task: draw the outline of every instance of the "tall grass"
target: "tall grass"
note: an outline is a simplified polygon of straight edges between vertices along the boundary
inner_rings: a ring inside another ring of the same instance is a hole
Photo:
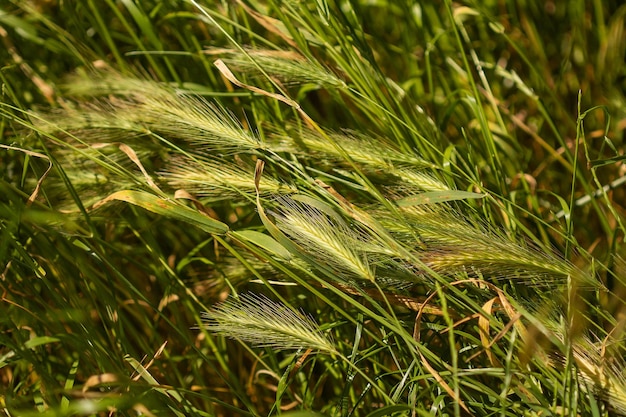
[[[141,415],[240,416],[521,415],[609,416],[626,414],[624,211],[623,168],[625,8],[616,2],[496,3],[336,2],[332,1],[124,2],[90,1],[62,3],[10,1],[0,7],[0,36],[3,42],[0,169],[0,284],[2,288],[0,347],[0,402],[6,415]]]

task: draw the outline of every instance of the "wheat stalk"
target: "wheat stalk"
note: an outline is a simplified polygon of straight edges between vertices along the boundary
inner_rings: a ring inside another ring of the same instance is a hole
[[[336,279],[346,281],[354,278],[371,281],[375,279],[374,273],[364,253],[359,244],[361,237],[348,227],[346,223],[337,216],[331,217],[316,207],[298,202],[292,199],[282,198],[279,210],[275,213],[277,226],[288,236],[294,240],[306,253],[321,265],[329,267],[336,273]]]
[[[296,311],[285,305],[271,300],[263,295],[249,293],[229,298],[204,315],[206,329],[216,334],[238,339],[256,346],[277,349],[312,349],[327,353],[335,353],[336,349],[331,340],[324,335],[312,317]]]

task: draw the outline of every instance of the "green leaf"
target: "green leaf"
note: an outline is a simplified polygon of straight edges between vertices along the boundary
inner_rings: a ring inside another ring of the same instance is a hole
[[[290,260],[292,257],[291,253],[282,245],[270,236],[253,230],[245,230],[233,232],[230,235],[238,239],[252,243],[276,255],[285,260]]]
[[[142,191],[124,190],[112,194],[100,202],[97,206],[101,205],[113,200],[124,201],[136,205],[154,213],[170,218],[186,222],[199,228],[209,233],[220,234],[226,233],[229,229],[228,225],[213,219],[199,212],[170,199],[162,198],[147,192]]]
[[[408,412],[412,411],[412,409],[409,405],[403,404],[399,404],[395,405],[391,405],[380,408],[373,412],[368,414],[367,417],[381,417],[394,415],[394,413],[402,413],[398,415],[407,415],[407,411]]]
[[[49,336],[41,336],[39,337],[35,337],[29,340],[24,343],[24,347],[28,349],[32,349],[39,346],[52,343],[56,343],[60,341],[58,338]],[[15,357],[15,351],[11,350],[5,354],[0,357],[0,369],[9,364],[11,358]]]
[[[626,155],[619,155],[613,157],[602,159],[598,159],[590,161],[592,167],[599,167],[612,164],[626,160]]]
[[[145,13],[135,2],[128,0],[122,0],[122,2],[133,18],[135,22],[140,29],[143,34],[149,41],[153,47],[157,48],[161,48],[162,44],[153,29],[153,27],[148,16]]]
[[[41,337],[36,337],[29,340],[24,343],[24,346],[29,349],[32,349],[38,346],[59,342],[61,340],[55,337],[45,336],[39,336]]]

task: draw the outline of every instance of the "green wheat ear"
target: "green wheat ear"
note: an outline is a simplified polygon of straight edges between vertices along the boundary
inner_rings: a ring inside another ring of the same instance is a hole
[[[205,328],[216,334],[239,340],[260,347],[269,347],[277,349],[310,349],[328,353],[336,353],[336,349],[331,340],[326,337],[312,317],[297,311],[281,303],[273,301],[262,295],[249,293],[247,294],[240,294],[237,298],[231,297],[203,315],[205,320]]]
[[[347,88],[346,82],[338,77],[318,62],[308,59],[296,52],[285,50],[253,49],[246,49],[245,54],[241,51],[232,49],[221,49],[213,48],[205,51],[207,55],[219,56],[229,67],[253,77],[260,78],[265,77],[260,68],[266,73],[281,80],[285,84],[303,84],[307,83],[321,88],[334,89],[343,89]]]
[[[624,358],[619,355],[606,355],[606,346],[604,342],[600,343],[595,343],[587,338],[583,338],[573,346],[573,357],[576,362],[579,374],[590,386],[594,386],[598,389],[600,397],[605,399],[613,410],[620,415],[626,415],[626,374],[624,374]]]

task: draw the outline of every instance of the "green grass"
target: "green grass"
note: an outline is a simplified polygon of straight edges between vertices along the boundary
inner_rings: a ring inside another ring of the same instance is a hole
[[[0,405],[5,415],[352,416],[603,416],[626,415],[626,289],[624,129],[626,125],[626,7],[615,1],[526,2],[296,1],[169,2],[96,0],[57,2],[8,0],[0,4],[0,81],[2,85],[0,107]]]

